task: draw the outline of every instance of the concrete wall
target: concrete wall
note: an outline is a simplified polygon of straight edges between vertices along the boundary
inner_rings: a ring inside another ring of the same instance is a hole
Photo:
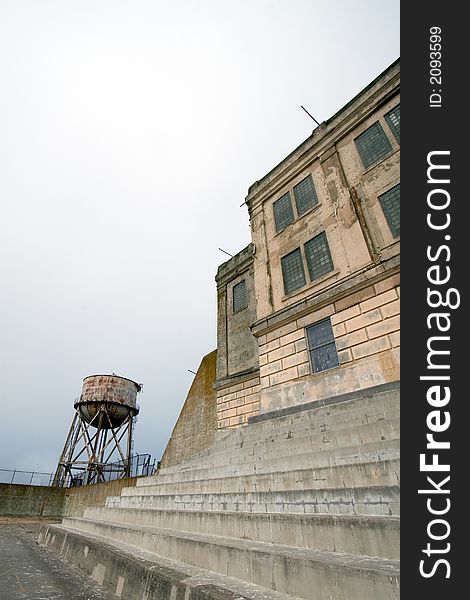
[[[65,516],[82,516],[85,508],[90,507],[104,506],[107,496],[119,495],[122,488],[135,485],[136,477],[74,488],[64,488],[41,486],[0,483],[0,516],[18,516],[59,518]]]
[[[255,247],[250,243],[244,250],[219,267],[216,278],[218,299],[217,330],[218,359],[217,364],[217,379],[214,387],[217,394],[217,428],[234,427],[246,423],[249,417],[259,413],[259,366],[258,343],[251,330],[251,325],[256,319],[256,298],[253,267]],[[241,281],[245,282],[247,294],[247,307],[236,314],[233,308],[233,288]]]
[[[224,263],[219,267],[216,277],[218,302],[217,325],[217,380],[219,381],[258,368],[258,344],[249,327],[256,319],[256,307],[253,271],[253,258],[254,246],[250,244],[230,260]],[[236,314],[233,307],[233,287],[243,281],[245,282],[247,297],[247,307]]]
[[[39,486],[15,484],[8,484],[0,483],[0,515],[5,516],[22,516],[61,517],[65,498],[66,489],[61,488],[55,488],[43,486]]]
[[[64,499],[61,516],[82,516],[85,508],[104,506],[107,497],[120,495],[122,488],[134,486],[138,478],[136,477],[130,477],[116,480],[104,483],[100,483],[79,487],[65,489]]]
[[[370,237],[371,249],[377,259],[385,260],[400,253],[400,238],[394,238],[385,219],[383,211],[377,197],[400,183],[400,145],[390,130],[384,115],[400,103],[399,87],[391,91],[386,86],[382,93],[383,98],[374,98],[374,102],[380,102],[380,106],[376,108],[369,101],[364,108],[366,118],[336,144],[336,151],[335,155],[344,173],[345,180],[352,197],[356,199],[356,204],[364,219],[363,226],[366,230],[366,235]],[[380,123],[392,147],[392,151],[379,162],[365,169],[355,146],[354,139],[377,121]]]
[[[343,297],[325,294],[323,302],[308,308],[303,306],[292,312],[290,321],[281,321],[277,328],[273,323],[269,332],[260,336],[260,412],[262,413],[345,393],[399,380],[399,357],[400,341],[399,330],[400,296],[399,275],[394,268],[388,276],[375,282],[371,272],[358,290]],[[339,366],[319,373],[312,372],[306,337],[306,327],[326,318],[330,318],[339,359]]]
[[[216,371],[217,351],[213,351],[203,358],[197,372],[161,460],[162,467],[167,467],[176,464],[205,449],[213,444],[217,427],[216,394],[213,388],[216,377]]]

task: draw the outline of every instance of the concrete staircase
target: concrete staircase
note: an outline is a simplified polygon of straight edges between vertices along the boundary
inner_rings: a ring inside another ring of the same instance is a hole
[[[395,383],[255,418],[246,427],[220,433],[214,446],[179,465],[164,469],[156,476],[138,480],[136,487],[124,488],[120,496],[107,498],[105,507],[87,509],[82,518],[70,517],[42,532],[42,542],[83,568],[118,597],[133,599],[203,600],[281,599],[330,600],[397,600],[399,593],[399,421],[399,389]]]

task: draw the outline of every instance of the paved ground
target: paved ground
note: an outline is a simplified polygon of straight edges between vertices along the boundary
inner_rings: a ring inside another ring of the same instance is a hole
[[[42,547],[38,546],[36,541],[40,528],[46,521],[26,520],[0,517],[0,600],[110,600],[110,596],[103,593],[94,581],[81,572],[73,569]]]

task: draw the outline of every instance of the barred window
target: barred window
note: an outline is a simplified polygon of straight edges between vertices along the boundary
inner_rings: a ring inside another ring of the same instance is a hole
[[[313,180],[311,175],[309,175],[293,188],[298,215],[301,216],[318,204],[318,199],[314,185]]]
[[[392,151],[392,147],[382,127],[378,121],[370,127],[355,139],[355,142],[359,153],[363,163],[366,168],[378,161],[390,152]]]
[[[287,192],[273,204],[275,221],[276,229],[278,232],[282,230],[294,221],[294,215],[290,196],[289,192]]]
[[[400,183],[383,194],[379,196],[379,201],[389,227],[392,233],[393,237],[398,237],[400,234]]]
[[[333,263],[325,231],[323,232],[307,242],[304,246],[308,269],[310,278],[312,281],[333,270]]]
[[[400,143],[400,105],[398,105],[385,115],[385,119],[389,127],[392,132],[398,143]]]
[[[292,252],[281,258],[281,265],[283,276],[285,294],[288,294],[304,286],[306,282],[300,248],[297,248]]]
[[[330,319],[326,319],[311,326],[306,329],[312,370],[314,372],[318,372],[338,366],[339,362],[335,343]]]
[[[234,285],[233,290],[233,313],[237,313],[241,311],[246,308],[248,304],[246,287],[245,280],[244,280]]]

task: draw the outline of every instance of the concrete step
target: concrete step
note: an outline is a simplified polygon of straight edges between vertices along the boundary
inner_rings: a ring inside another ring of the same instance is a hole
[[[263,491],[301,489],[310,489],[376,486],[395,485],[399,484],[399,459],[385,460],[315,468],[296,469],[289,471],[279,471],[268,473],[223,477],[213,477],[190,481],[182,481],[141,486],[135,486],[122,489],[121,495],[146,495],[200,493],[218,493]]]
[[[309,453],[319,453],[332,449],[354,447],[361,447],[365,444],[398,440],[400,436],[400,422],[399,418],[378,421],[365,425],[358,425],[316,434],[297,437],[289,436],[289,432],[284,432],[281,439],[255,440],[249,445],[240,442],[237,446],[233,446],[231,451],[214,446],[212,453],[194,460],[186,461],[176,466],[161,469],[156,480],[171,474],[197,469],[237,465],[252,462],[277,458],[296,456]],[[148,485],[148,481],[141,481],[138,486],[143,484]]]
[[[387,421],[399,418],[399,403],[398,396],[392,400],[388,394],[378,394],[371,398],[356,400],[299,412],[290,415],[252,424],[220,434],[214,445],[181,464],[188,466],[198,464],[205,458],[218,454],[233,451],[235,455],[242,447],[247,448],[266,443],[272,443],[281,442],[288,439],[317,435],[349,428],[354,426],[359,427],[377,422]],[[152,478],[143,478],[137,485],[147,485]],[[167,467],[165,471],[179,470],[180,464],[175,467]]]
[[[234,512],[224,511],[218,512],[179,510],[108,508],[88,508],[84,514],[84,518],[103,522],[127,524],[149,527],[165,528],[194,533],[210,534],[230,538],[244,539],[300,547],[395,559],[399,559],[399,519],[395,517],[377,517],[325,515],[312,515]],[[69,524],[66,518],[64,525]]]
[[[180,494],[138,495],[140,489],[136,489],[136,495],[116,496],[108,497],[106,503],[107,507],[124,508],[145,508],[214,511],[235,511],[265,513],[277,513],[353,515],[399,515],[400,507],[400,491],[397,485],[357,487],[353,488],[342,487],[334,489],[327,488],[277,491]]]
[[[223,574],[308,600],[315,598],[314,588],[327,589],[334,599],[356,597],[365,600],[396,600],[398,589],[399,570],[398,561],[385,559],[364,557],[351,554],[316,550],[202,534],[183,532],[160,528],[108,523],[86,519],[68,518],[66,522],[66,527],[111,539],[215,572]]]
[[[317,410],[323,407],[332,407],[342,405],[347,405],[357,401],[364,404],[371,401],[375,403],[382,400],[388,401],[393,404],[398,401],[400,393],[400,382],[396,381],[350,392],[340,395],[336,395],[321,399],[309,398],[302,398],[302,402],[294,404],[287,402],[287,406],[253,416],[249,418],[248,423],[260,423],[279,418],[287,417],[294,414],[312,410]]]
[[[262,437],[271,433],[289,429],[294,432],[303,428],[328,427],[347,426],[355,420],[357,425],[361,422],[365,424],[377,420],[394,418],[399,415],[400,408],[399,395],[399,387],[391,391],[374,391],[374,388],[341,397],[332,398],[295,406],[284,410],[259,415],[250,419],[248,427],[233,429],[228,431],[229,438],[235,435],[245,438],[246,434],[243,430],[250,436]],[[222,438],[226,432],[218,433]],[[387,386],[379,386],[380,389]]]
[[[200,468],[195,467],[189,471],[185,471],[169,473],[162,473],[154,480],[160,485],[164,484],[222,477],[229,477],[264,473],[283,472],[290,472],[295,470],[311,468],[318,468],[357,464],[365,462],[377,462],[399,458],[400,454],[400,440],[387,440],[377,442],[358,444],[344,448],[330,448],[314,453],[310,452],[289,456],[276,456],[272,458],[253,458],[249,457],[243,462]]]
[[[264,600],[299,600],[292,596],[224,575],[158,556],[152,553],[112,540],[105,540],[100,536],[85,534],[76,530],[57,525],[43,527],[38,542],[66,561],[81,569],[96,581],[109,594],[122,600]],[[327,596],[319,597],[318,600],[326,600]]]

